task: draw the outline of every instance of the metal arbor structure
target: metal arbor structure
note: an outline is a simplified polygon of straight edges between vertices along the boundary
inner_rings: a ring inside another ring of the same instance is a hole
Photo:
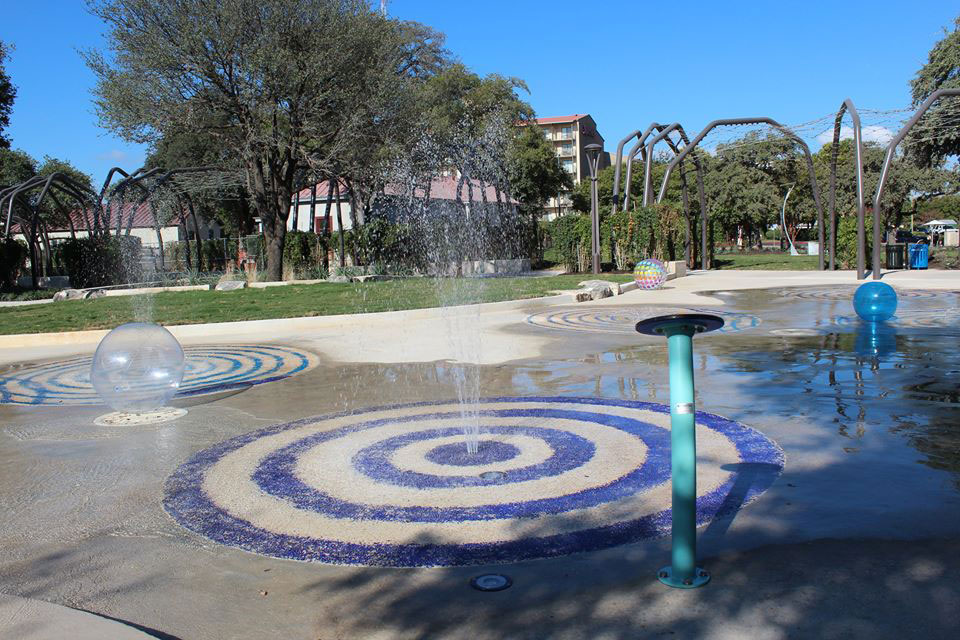
[[[653,150],[657,142],[665,139],[676,157],[681,151],[668,135],[672,132],[677,131],[686,148],[691,143],[679,121],[661,129],[661,130],[647,145],[645,156],[647,160],[644,167],[644,186],[642,202],[644,206],[649,206],[653,190],[652,179]],[[710,265],[710,259],[707,245],[708,227],[708,218],[705,195],[702,166],[698,158],[694,155],[692,160],[696,169],[700,211],[701,215],[701,264],[704,269],[708,269]],[[691,220],[690,216],[688,192],[683,162],[680,163],[682,197],[684,212],[687,222],[685,242],[685,261],[690,263]]]
[[[638,141],[628,150],[627,159],[626,179],[623,202],[624,210],[629,205],[633,164],[638,151],[646,166],[652,165],[647,160],[652,152],[653,144],[662,139],[665,140],[675,155],[681,152],[669,135],[658,136],[649,149],[645,146],[647,139],[655,130],[659,133],[677,131],[685,145],[690,142],[679,122],[668,126],[653,121],[644,132],[636,130],[621,140],[618,144],[614,176],[612,214],[616,214],[619,201],[621,168],[623,164],[623,147],[632,139],[636,137]],[[687,237],[685,241],[685,260],[690,264],[690,225],[691,221],[686,173],[681,163],[681,185],[684,213],[687,223]],[[708,215],[705,200],[702,165],[697,157],[693,156],[692,160],[696,169],[701,217],[705,221]],[[706,230],[702,233],[704,249],[700,252],[702,268],[709,268],[705,242]],[[644,207],[649,204],[648,196],[649,176],[645,176],[644,197]]]
[[[838,111],[835,119],[831,152],[830,181],[830,191],[828,205],[828,210],[830,230],[829,243],[830,261],[829,266],[830,270],[836,270],[836,214],[835,210],[836,176],[842,118],[845,112],[849,112],[853,125],[855,148],[855,164],[857,199],[857,226],[858,236],[857,259],[857,280],[863,279],[865,274],[864,258],[865,250],[865,237],[864,224],[865,210],[862,131],[860,117],[852,101],[847,97]]]
[[[889,174],[889,170],[897,147],[913,127],[938,99],[945,97],[953,97],[960,96],[960,89],[939,89],[931,94],[918,108],[914,114],[891,140],[886,149],[884,161],[874,197],[872,265],[873,277],[874,281],[881,278],[880,259],[880,220],[882,212],[882,200],[884,187]],[[864,230],[861,218],[859,233]]]
[[[91,234],[90,218],[86,214],[86,205],[93,200],[94,194],[88,187],[75,181],[67,174],[56,172],[48,176],[35,176],[23,182],[0,191],[0,211],[6,206],[4,237],[9,239],[12,226],[15,222],[19,226],[27,241],[30,257],[32,288],[37,289],[38,267],[41,263],[37,255],[43,253],[42,270],[48,274],[52,268],[52,256],[48,222],[41,214],[41,207],[48,196],[58,213],[68,220],[72,236],[77,235],[69,209],[59,198],[58,195],[74,201],[85,214],[84,219]],[[39,197],[30,198],[29,193],[39,189]]]
[[[791,130],[770,118],[761,117],[756,118],[721,119],[712,121],[668,164],[657,199],[658,204],[665,196],[669,179],[674,167],[686,157],[703,139],[710,131],[719,126],[755,124],[768,124],[801,146],[804,152],[810,177],[811,187],[818,213],[818,234],[820,247],[818,265],[821,271],[824,267],[823,251],[824,241],[824,218],[812,158],[807,144]]]
[[[49,197],[57,211],[67,220],[72,238],[76,238],[77,232],[72,213],[78,213],[88,237],[105,237],[111,235],[112,211],[117,210],[115,235],[130,235],[137,209],[164,186],[169,186],[179,174],[214,172],[214,167],[194,167],[166,170],[159,168],[150,169],[142,168],[131,174],[115,166],[108,173],[99,194],[64,173],[55,173],[48,176],[35,176],[19,184],[0,191],[0,211],[5,211],[3,237],[10,237],[15,222],[27,239],[30,255],[32,287],[37,288],[38,266],[48,273],[51,269],[52,256],[49,225],[43,214],[43,206]],[[139,194],[128,214],[124,215],[127,192],[134,188]],[[155,211],[151,207],[158,236],[160,224]],[[196,217],[187,195],[187,208],[192,214],[196,227]],[[75,206],[71,208],[60,197],[70,198]],[[181,211],[181,221],[185,225],[179,196],[175,196]],[[111,185],[116,175],[122,176],[121,181]],[[38,253],[43,253],[43,261],[39,259]],[[119,210],[113,200],[119,201]]]

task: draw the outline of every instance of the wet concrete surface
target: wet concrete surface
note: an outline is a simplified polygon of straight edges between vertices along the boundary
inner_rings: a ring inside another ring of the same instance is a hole
[[[784,448],[787,460],[783,476],[755,503],[700,530],[700,552],[716,578],[707,588],[685,593],[664,588],[652,578],[669,556],[669,539],[658,539],[596,552],[491,568],[511,575],[515,585],[504,593],[482,594],[469,589],[466,581],[483,567],[403,570],[326,566],[261,557],[210,542],[179,527],[161,508],[164,481],[189,455],[224,439],[275,423],[354,408],[452,398],[458,365],[448,363],[324,364],[296,376],[229,395],[189,400],[189,415],[173,423],[119,429],[92,425],[103,409],[0,406],[0,591],[85,609],[160,630],[177,638],[619,638],[679,635],[685,637],[951,637],[960,619],[960,593],[954,579],[960,566],[960,418],[957,296],[903,297],[897,318],[880,333],[863,328],[842,296],[797,296],[750,290],[718,294],[728,309],[750,311],[763,323],[743,332],[696,337],[697,407],[758,428]],[[501,331],[549,339],[548,356],[477,367],[482,395],[575,395],[667,402],[666,350],[662,341],[637,335],[546,329],[513,321]]]

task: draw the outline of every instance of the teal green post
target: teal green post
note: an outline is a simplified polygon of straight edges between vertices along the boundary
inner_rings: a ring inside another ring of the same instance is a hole
[[[701,586],[709,581],[709,574],[696,567],[696,456],[694,388],[692,341],[696,328],[690,324],[679,323],[663,327],[663,333],[668,339],[671,433],[672,519],[672,566],[661,569],[659,575],[660,581],[672,587],[691,588]]]

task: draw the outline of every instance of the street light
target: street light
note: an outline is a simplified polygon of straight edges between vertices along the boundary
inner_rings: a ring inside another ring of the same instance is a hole
[[[595,275],[600,273],[600,243],[598,201],[597,172],[599,157],[600,153],[603,149],[602,145],[593,143],[585,146],[584,148],[587,154],[591,181],[591,212],[592,234],[592,271]]]

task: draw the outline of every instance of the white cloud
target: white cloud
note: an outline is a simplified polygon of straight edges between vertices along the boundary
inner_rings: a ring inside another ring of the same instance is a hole
[[[886,146],[893,137],[894,133],[888,128],[878,125],[868,125],[863,127],[861,132],[862,138],[865,143],[870,142]],[[822,145],[831,143],[833,139],[833,129],[831,128],[818,135],[815,139]],[[846,126],[841,126],[840,133],[840,140],[853,139],[854,133],[852,127]]]
[[[118,163],[121,163],[127,160],[131,157],[127,152],[117,149],[113,149],[97,155],[97,160],[110,161]]]

